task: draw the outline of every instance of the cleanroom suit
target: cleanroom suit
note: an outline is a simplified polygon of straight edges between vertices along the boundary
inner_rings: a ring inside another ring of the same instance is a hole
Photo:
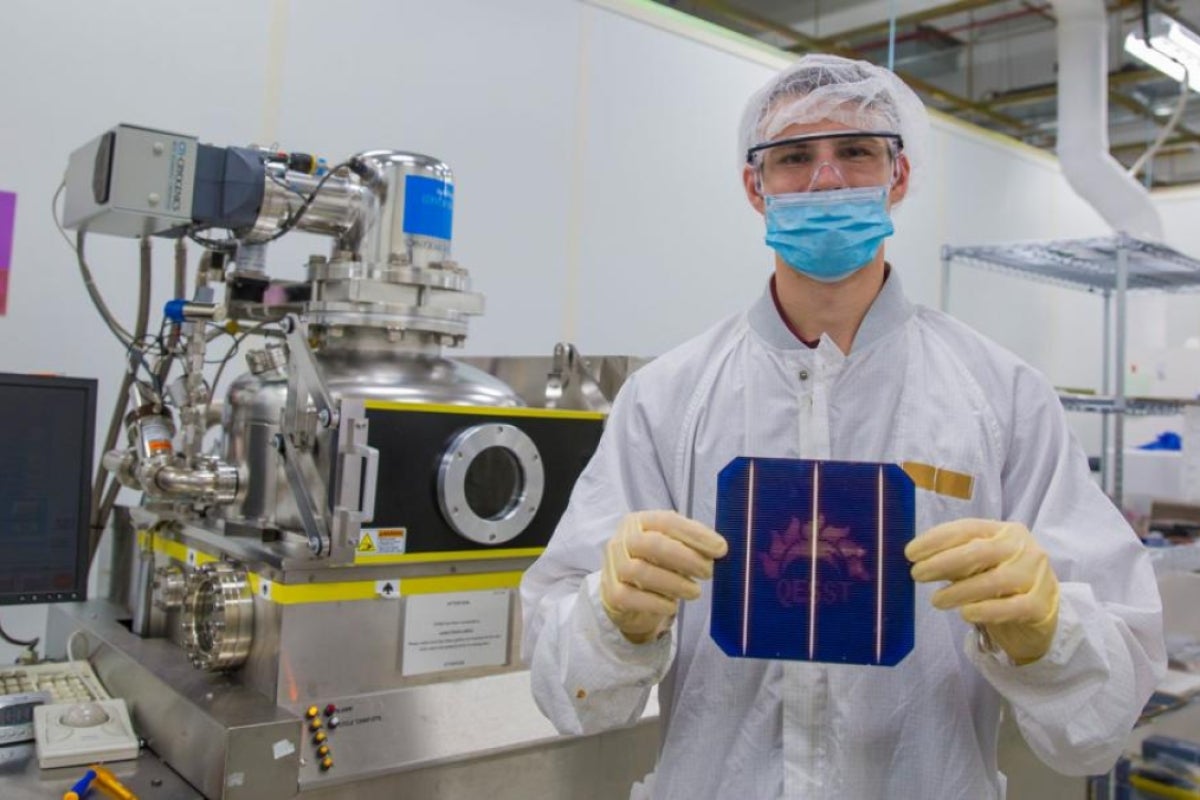
[[[618,396],[598,450],[578,482],[553,540],[523,579],[524,647],[537,703],[562,733],[591,733],[635,723],[657,683],[664,733],[656,773],[633,796],[686,800],[709,798],[999,798],[1005,789],[995,758],[1001,699],[1011,702],[1019,728],[1034,751],[1056,770],[1074,775],[1109,770],[1165,666],[1160,603],[1151,564],[1132,530],[1090,477],[1083,451],[1070,435],[1057,394],[1039,372],[945,314],[909,304],[892,270],[845,356],[827,335],[812,349],[796,339],[781,317],[769,288],[752,307],[650,363],[631,377]],[[742,456],[922,463],[972,476],[969,499],[917,489],[916,531],[963,517],[1020,521],[1046,550],[1061,585],[1060,617],[1051,648],[1040,660],[1021,667],[979,647],[972,629],[956,614],[931,608],[932,585],[917,585],[915,649],[895,668],[730,658],[709,637],[711,583],[704,581],[701,599],[683,603],[671,631],[656,641],[633,645],[616,629],[601,606],[598,588],[603,549],[624,514],[632,510],[671,509],[713,526],[718,473],[733,457]]]

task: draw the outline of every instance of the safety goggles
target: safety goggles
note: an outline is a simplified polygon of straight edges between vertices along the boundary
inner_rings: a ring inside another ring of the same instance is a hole
[[[895,133],[875,131],[840,131],[832,133],[816,133],[765,142],[748,149],[747,162],[758,171],[763,187],[771,191],[810,191],[817,187],[826,171],[831,171],[836,186],[880,185],[889,183],[894,177],[896,158],[903,149],[902,137]]]

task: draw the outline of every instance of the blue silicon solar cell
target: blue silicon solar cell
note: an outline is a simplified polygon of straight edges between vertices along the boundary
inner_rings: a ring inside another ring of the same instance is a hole
[[[893,666],[912,650],[914,638],[914,584],[902,549],[914,536],[915,514],[914,485],[897,465],[736,457],[719,474],[716,528],[728,541],[729,553],[715,563],[710,635],[729,656]]]

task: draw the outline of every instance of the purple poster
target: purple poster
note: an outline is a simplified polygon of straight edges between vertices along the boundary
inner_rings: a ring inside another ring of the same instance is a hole
[[[6,314],[7,307],[9,272],[12,256],[16,201],[16,193],[0,191],[0,315]]]

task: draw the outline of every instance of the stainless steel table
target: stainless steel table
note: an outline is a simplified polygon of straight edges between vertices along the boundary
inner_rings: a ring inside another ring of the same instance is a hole
[[[41,800],[61,798],[87,770],[86,766],[68,767],[42,770],[38,767],[34,743],[28,742],[0,747],[0,796],[6,800]],[[138,759],[105,765],[121,782],[141,800],[202,800],[202,796],[150,751],[144,749]],[[104,796],[94,790],[90,797]]]

